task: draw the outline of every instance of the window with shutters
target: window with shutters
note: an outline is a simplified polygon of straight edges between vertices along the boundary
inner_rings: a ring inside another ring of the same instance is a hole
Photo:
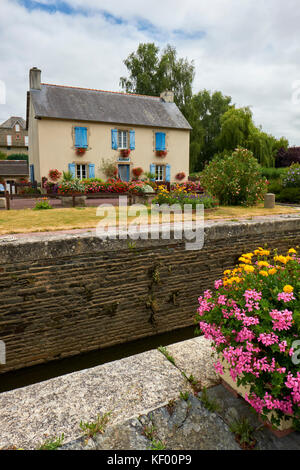
[[[155,180],[158,181],[164,181],[165,179],[165,166],[163,165],[156,165],[155,168]]]
[[[87,178],[87,165],[83,164],[76,164],[76,177],[81,180]]]
[[[118,149],[127,149],[128,147],[128,132],[123,130],[118,130]]]
[[[87,128],[85,127],[80,127],[76,126],[75,128],[74,126],[74,140],[75,148],[88,148],[87,137]]]

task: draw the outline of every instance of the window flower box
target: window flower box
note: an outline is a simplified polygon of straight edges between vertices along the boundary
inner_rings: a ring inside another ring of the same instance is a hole
[[[156,156],[162,158],[166,157],[167,155],[167,151],[165,150],[160,150],[156,151]]]
[[[120,152],[120,156],[123,158],[129,158],[131,150],[129,149],[121,149]]]
[[[79,156],[83,156],[85,154],[86,150],[86,148],[76,148],[76,155]]]

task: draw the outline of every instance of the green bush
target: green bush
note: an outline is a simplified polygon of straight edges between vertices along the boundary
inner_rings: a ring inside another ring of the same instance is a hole
[[[7,160],[24,160],[28,161],[28,156],[27,154],[17,153],[15,154],[11,154],[7,156]]]
[[[7,154],[1,151],[0,152],[0,160],[6,160],[7,158]]]
[[[283,185],[283,187],[288,188],[300,188],[300,164],[296,163],[297,164],[292,164],[288,169],[285,174],[282,181]]]
[[[261,172],[262,176],[266,177],[269,180],[277,180],[284,176],[284,175],[286,172],[286,168],[265,168],[263,167]]]
[[[281,181],[277,179],[273,179],[275,180],[269,180],[268,191],[269,193],[273,193],[277,195],[282,191],[283,187]]]
[[[293,203],[300,203],[300,187],[298,188],[283,188],[279,195],[277,196],[277,200],[280,202]]]
[[[38,201],[33,209],[34,210],[45,210],[52,209],[52,207],[49,203],[48,200],[44,200],[42,201]]]
[[[231,154],[225,154],[222,158],[216,155],[209,164],[205,168],[202,173],[201,180],[201,184],[208,193],[216,197],[221,205],[247,205],[245,206],[255,205],[258,201],[262,200],[267,189],[266,179],[261,176],[261,168],[257,160],[249,150],[240,147]]]

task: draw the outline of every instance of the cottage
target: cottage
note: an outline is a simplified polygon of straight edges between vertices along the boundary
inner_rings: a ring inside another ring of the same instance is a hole
[[[0,151],[5,153],[8,155],[17,153],[28,154],[28,132],[26,128],[26,123],[22,117],[13,116],[8,119],[0,125]]]
[[[138,167],[155,175],[155,181],[174,181],[177,174],[183,172],[188,176],[189,172],[189,144],[191,127],[175,104],[173,93],[168,91],[157,97],[63,86],[41,83],[41,70],[32,67],[29,74],[30,90],[27,95],[27,122],[30,146],[29,157],[31,179],[40,182],[43,176],[47,176],[50,169],[57,169],[61,171],[69,171],[77,178],[105,177],[101,169],[102,160],[114,161],[118,168],[119,177],[126,182],[133,176],[132,169]]]
[[[28,162],[24,160],[0,160],[0,190],[1,194],[5,189],[10,192],[14,192],[15,183],[18,183],[22,181],[27,180],[28,176]]]

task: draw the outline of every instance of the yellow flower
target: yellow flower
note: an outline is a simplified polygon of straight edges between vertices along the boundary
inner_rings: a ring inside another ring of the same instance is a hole
[[[291,254],[297,254],[297,251],[295,249],[291,248],[288,252],[289,254],[293,253]]]
[[[259,274],[263,276],[268,277],[269,275],[267,271],[262,270],[258,272],[260,273]]]
[[[281,255],[279,256],[275,256],[274,259],[275,261],[279,261],[283,263],[284,264],[286,264],[288,260],[287,259],[287,258]]]
[[[240,265],[240,267],[244,269],[244,271],[248,272],[246,273],[251,273],[255,271],[255,268],[253,266],[245,265]]]
[[[231,274],[231,270],[227,270],[225,271],[224,272],[225,277],[226,276]]]
[[[283,290],[285,293],[292,293],[294,290],[294,288],[290,285],[286,285]]]
[[[269,263],[265,261],[260,261],[256,264],[258,264],[258,266],[264,267],[262,266],[266,267],[269,267]]]
[[[267,272],[271,275],[276,274],[277,273],[277,269],[273,268],[271,269]]]
[[[247,258],[241,257],[240,256],[239,261],[240,261],[246,264],[251,264],[251,260]]]

